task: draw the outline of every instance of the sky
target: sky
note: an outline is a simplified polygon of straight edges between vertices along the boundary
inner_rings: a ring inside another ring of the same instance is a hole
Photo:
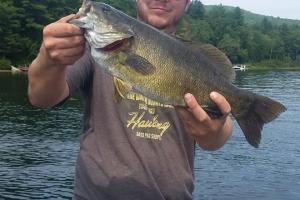
[[[300,20],[300,0],[286,0],[282,1],[278,0],[199,0],[205,5],[219,5],[219,4],[232,6],[239,7],[242,9],[250,11],[254,13],[259,14],[277,17],[284,18],[292,19],[296,19]]]

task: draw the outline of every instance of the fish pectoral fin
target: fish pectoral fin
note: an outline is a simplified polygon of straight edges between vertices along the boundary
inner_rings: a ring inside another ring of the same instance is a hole
[[[211,105],[201,105],[202,109],[211,117],[209,118],[216,119],[222,117],[223,115],[222,113],[217,106]]]
[[[125,99],[125,98],[128,92],[129,93],[132,89],[132,87],[128,84],[126,83],[122,80],[116,77],[114,77],[113,82],[114,80],[115,92],[115,98],[118,103],[121,99]]]
[[[124,65],[125,65],[133,69],[137,72],[143,75],[147,75],[152,74],[155,72],[156,68],[146,59],[136,54],[128,52],[126,52],[126,58],[124,61]]]

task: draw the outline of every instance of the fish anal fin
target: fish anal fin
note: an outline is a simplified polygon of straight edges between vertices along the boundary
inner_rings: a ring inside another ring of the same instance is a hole
[[[202,109],[211,117],[209,118],[216,119],[222,117],[223,115],[222,113],[216,105],[201,105]]]

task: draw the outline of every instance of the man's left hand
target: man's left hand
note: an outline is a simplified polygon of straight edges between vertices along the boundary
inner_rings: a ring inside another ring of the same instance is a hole
[[[224,145],[230,136],[232,132],[232,124],[231,120],[229,116],[231,109],[230,105],[227,101],[224,96],[216,92],[212,92],[210,95],[211,100],[216,104],[223,115],[219,118],[215,119],[211,118],[202,108],[196,100],[194,96],[188,93],[184,97],[186,104],[187,108],[181,108],[177,107],[176,109],[188,133],[196,140],[200,147],[206,150],[215,150],[219,148]]]

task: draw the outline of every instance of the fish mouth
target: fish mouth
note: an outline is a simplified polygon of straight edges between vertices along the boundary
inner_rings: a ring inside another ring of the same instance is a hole
[[[122,49],[123,49],[129,46],[130,40],[129,42],[130,38],[123,38],[125,39],[118,40],[103,47],[104,48],[99,48],[103,51],[108,52],[116,51]]]

